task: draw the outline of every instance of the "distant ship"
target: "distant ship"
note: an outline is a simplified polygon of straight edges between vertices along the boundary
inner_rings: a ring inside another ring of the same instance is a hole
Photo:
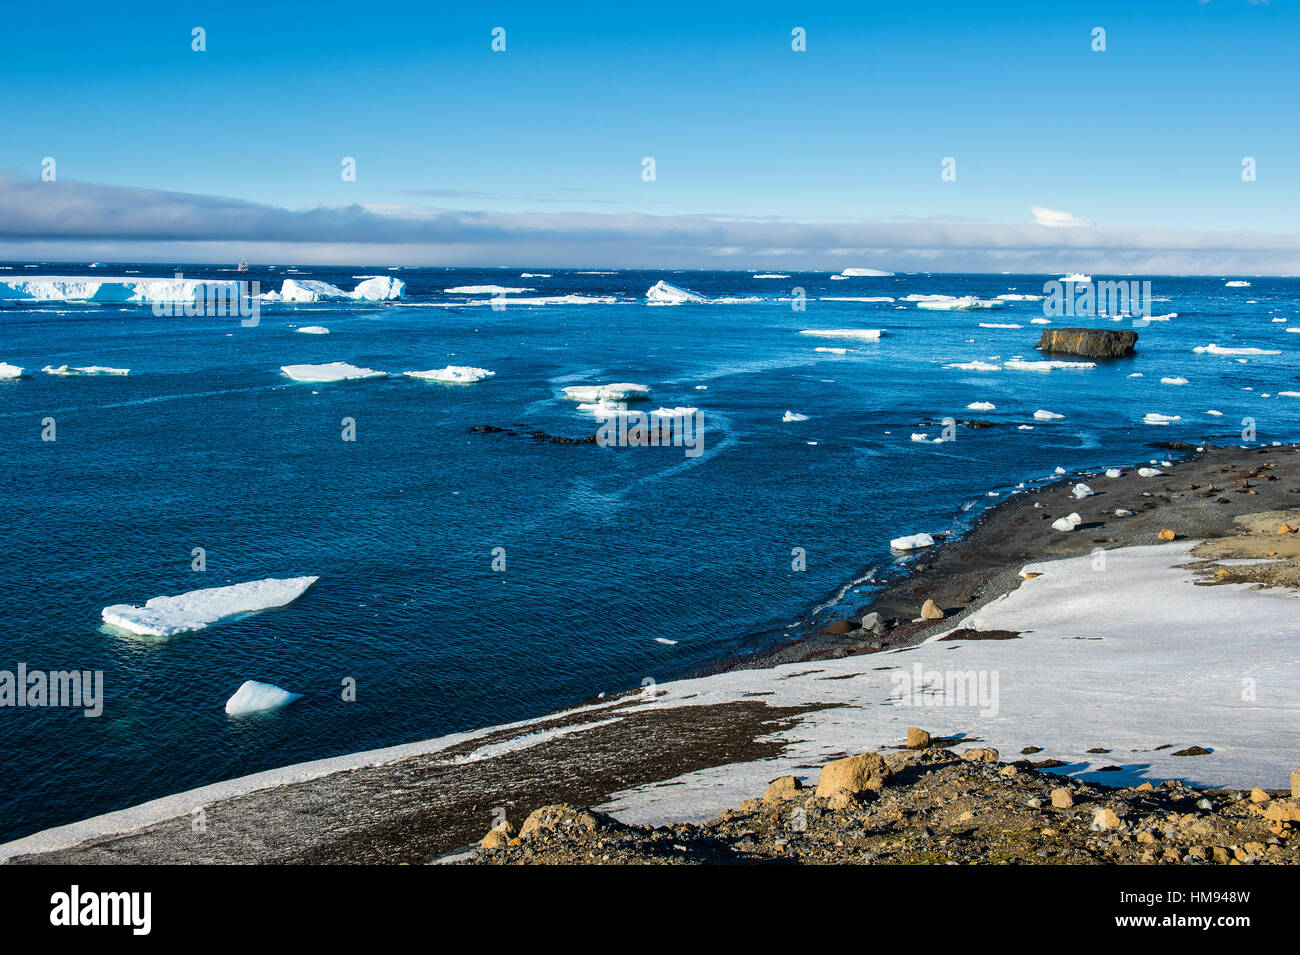
[[[237,266],[237,271],[242,273],[249,271],[249,267],[247,261],[241,258]]]

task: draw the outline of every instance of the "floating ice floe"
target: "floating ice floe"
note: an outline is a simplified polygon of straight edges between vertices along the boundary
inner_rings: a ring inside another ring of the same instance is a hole
[[[1179,386],[1188,384],[1190,382],[1184,377],[1177,376],[1173,377],[1161,377],[1161,384]]]
[[[1193,352],[1200,354],[1208,354],[1224,356],[1243,355],[1281,355],[1281,350],[1269,350],[1251,347],[1225,347],[1212,343],[1208,345],[1194,347]]]
[[[896,538],[890,541],[890,548],[898,550],[911,550],[929,547],[934,545],[934,539],[929,533],[918,533],[913,535]]]
[[[671,408],[666,407],[662,407],[651,412],[651,417],[666,418],[675,418],[686,417],[694,415],[700,410],[696,407],[680,406]]]
[[[323,326],[313,325],[299,327],[295,330],[299,333],[317,335],[325,335],[329,334],[329,329]]]
[[[46,365],[42,370],[44,373],[57,376],[125,376],[130,374],[130,369],[117,368],[102,366],[93,366],[71,367],[64,365],[55,367]]]
[[[785,274],[769,273],[756,273],[751,277],[755,279],[786,279],[791,277]]]
[[[1017,430],[1034,430],[1034,426],[1030,425],[1019,425]]]
[[[1033,416],[1035,420],[1043,421],[1064,419],[1065,415],[1041,409],[1034,411]]]
[[[796,413],[786,410],[782,418],[782,422],[787,423],[800,422],[809,420],[809,416],[800,413]]]
[[[987,300],[972,296],[959,296],[936,295],[916,297],[909,296],[907,300],[914,300],[917,308],[929,310],[975,310],[998,309],[1005,307],[1005,302],[995,299]]]
[[[649,289],[645,295],[648,304],[655,305],[678,305],[686,303],[700,303],[706,300],[698,294],[667,283],[661,280]]]
[[[842,347],[835,347],[819,346],[814,349],[815,352],[822,353],[829,353],[839,355],[844,355],[850,352],[850,349]]]
[[[1220,411],[1211,409],[1204,412],[1208,415],[1218,417],[1223,416],[1223,413]]]
[[[1026,370],[1040,372],[1049,372],[1055,370],[1085,370],[1095,368],[1095,363],[1078,361],[1012,359],[1004,363],[1003,367],[1013,370]]]
[[[879,341],[883,331],[879,329],[806,329],[800,331],[799,334],[817,337],[850,339],[864,341]]]
[[[1278,393],[1278,397],[1300,397],[1300,392],[1287,390],[1289,391],[1282,391]]]
[[[1161,475],[1164,472],[1159,469],[1148,467],[1143,467],[1138,469],[1138,474],[1140,477],[1149,478]]]
[[[992,402],[979,401],[970,403],[966,406],[967,410],[980,411],[984,412],[996,410],[996,406]]]
[[[51,302],[124,303],[185,303],[207,298],[220,293],[232,299],[241,293],[243,283],[233,280],[217,280],[162,278],[124,278],[61,276],[28,276],[23,278],[0,280],[0,299],[12,299]]]
[[[445,289],[444,292],[448,294],[466,294],[473,295],[477,294],[498,295],[516,294],[536,290],[531,288],[515,287],[505,287],[497,285],[471,285],[469,286],[459,286]]]
[[[333,362],[321,364],[301,364],[282,366],[280,370],[286,376],[296,381],[319,383],[380,378],[386,377],[386,372],[356,366],[345,362]]]
[[[563,389],[564,396],[568,399],[583,402],[600,402],[605,401],[614,402],[644,400],[650,398],[650,390],[648,386],[634,383],[620,382],[601,385],[580,385],[568,386]]]
[[[895,298],[887,296],[820,296],[818,300],[823,301],[852,302],[867,303],[891,303],[895,302]]]
[[[992,329],[1020,329],[1024,327],[1020,324],[1010,323],[979,323],[979,328]]]
[[[0,379],[16,379],[24,376],[24,368],[4,362],[0,362]]]
[[[1064,532],[1072,531],[1082,523],[1082,519],[1078,513],[1071,513],[1070,515],[1055,520],[1052,524],[1053,529]]]
[[[893,272],[875,269],[853,267],[843,269],[840,274],[845,277],[890,277],[895,276]]]
[[[405,290],[405,281],[389,276],[379,276],[367,279],[359,283],[348,296],[354,300],[371,301],[383,301],[403,299]]]
[[[1087,284],[1092,282],[1092,278],[1089,274],[1075,272],[1061,277],[1058,281],[1065,283]]]
[[[495,372],[486,369],[470,366],[449,366],[442,368],[423,371],[404,371],[405,376],[423,380],[435,381],[447,383],[471,383],[481,381],[494,376]]]
[[[234,716],[279,709],[301,698],[303,694],[293,693],[271,684],[248,680],[243,683],[236,692],[225,704],[226,715]]]
[[[1087,484],[1079,483],[1073,487],[1072,492],[1073,496],[1077,499],[1082,499],[1091,496],[1095,493]]]
[[[972,361],[961,363],[952,363],[944,365],[943,367],[952,369],[983,372],[993,372],[1000,371],[1002,366],[998,364],[980,361]]]
[[[1037,324],[1041,325],[1052,324],[1051,320],[1046,318],[1039,317],[1031,319],[1031,324]]]
[[[911,433],[910,438],[911,442],[923,443],[928,441],[928,433]]]
[[[550,278],[552,274],[546,273],[521,273],[520,278]]]
[[[124,604],[112,605],[104,608],[101,613],[104,622],[138,635],[151,636],[167,636],[200,630],[229,617],[284,606],[296,600],[319,579],[316,575],[285,579],[265,579],[228,586],[201,589],[174,596],[161,596],[150,599],[141,607]]]
[[[1240,280],[1225,281],[1225,287],[1236,288],[1251,287],[1252,282]]]
[[[997,299],[1005,301],[1040,301],[1045,297],[1041,295],[1010,293],[1005,293],[996,296]]]
[[[1148,425],[1168,425],[1169,423],[1181,420],[1181,417],[1176,415],[1172,416],[1155,413],[1147,413],[1144,417],[1144,423]]]

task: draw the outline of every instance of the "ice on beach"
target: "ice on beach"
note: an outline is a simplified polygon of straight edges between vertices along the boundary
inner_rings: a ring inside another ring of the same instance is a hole
[[[248,680],[243,683],[236,692],[225,704],[226,715],[234,716],[276,710],[302,698],[302,694],[293,693],[271,684]]]
[[[800,422],[809,420],[809,416],[804,414],[794,412],[787,410],[784,414],[782,420],[783,423],[787,423]]]
[[[1252,282],[1240,280],[1225,281],[1225,287],[1236,288],[1251,287]]]
[[[506,287],[498,285],[470,285],[452,287],[444,290],[447,294],[492,295],[499,295],[516,294],[536,290],[531,288],[517,287]]]
[[[1227,347],[1212,343],[1208,345],[1194,347],[1193,352],[1200,354],[1209,354],[1223,356],[1248,355],[1281,355],[1281,350],[1269,350],[1251,347]]]
[[[1001,365],[977,360],[975,361],[960,363],[952,363],[944,365],[943,367],[952,369],[983,372],[995,372],[1001,370]]]
[[[565,387],[563,391],[565,397],[571,400],[592,403],[606,401],[623,401],[644,400],[650,397],[650,387],[641,384],[620,382],[601,385],[577,385]]]
[[[1157,468],[1146,467],[1138,468],[1138,476],[1145,478],[1157,477],[1165,472]]]
[[[852,267],[843,269],[840,274],[845,277],[890,277],[894,276],[894,272],[885,271],[876,269]]]
[[[1121,469],[1115,468],[1105,470],[1105,477],[1113,479],[1119,478],[1122,474]]]
[[[1057,531],[1068,532],[1072,531],[1077,527],[1081,520],[1077,514],[1072,514],[1068,516],[1060,518],[1054,521],[1051,526]]]
[[[984,401],[977,401],[971,403],[966,406],[967,410],[979,411],[984,412],[997,410],[996,407],[993,403]]]
[[[1034,420],[1045,421],[1062,419],[1066,416],[1062,414],[1040,409],[1033,413]]]
[[[1087,484],[1079,483],[1073,487],[1072,492],[1073,496],[1077,499],[1083,499],[1091,496],[1095,493]]]
[[[911,550],[934,546],[934,538],[929,533],[918,533],[901,537],[890,540],[890,548],[897,550]]]
[[[104,622],[138,635],[160,637],[195,631],[234,616],[284,606],[296,600],[319,579],[315,575],[285,579],[268,578],[234,585],[196,590],[175,596],[161,596],[150,599],[142,607],[122,604],[105,607],[101,613]]]
[[[313,325],[299,327],[295,330],[299,333],[317,335],[325,335],[329,334],[329,329],[323,326]]]
[[[704,298],[698,294],[667,283],[660,280],[645,293],[648,304],[657,305],[675,305],[704,302]]]
[[[804,329],[798,334],[816,337],[833,338],[841,338],[865,341],[879,341],[882,333],[881,329]]]
[[[55,367],[46,365],[42,370],[46,374],[65,377],[76,376],[125,376],[130,374],[129,369],[100,366],[91,366],[71,367],[64,365]]]
[[[296,381],[318,383],[379,378],[387,377],[385,372],[356,366],[345,362],[333,362],[321,364],[301,364],[282,366],[280,370],[286,376]]]
[[[1134,516],[1135,511],[1125,508],[1118,508],[1114,511],[1114,515],[1118,517],[1123,517]]]
[[[1144,417],[1144,423],[1148,425],[1168,425],[1169,423],[1181,420],[1181,417],[1176,415],[1172,416],[1155,413],[1147,413]]]
[[[24,368],[4,362],[0,362],[0,379],[15,379],[23,377]]]
[[[1178,376],[1174,377],[1161,377],[1161,384],[1179,386],[1188,384],[1190,382],[1185,377]]]
[[[411,378],[457,384],[478,382],[494,376],[495,372],[486,369],[470,366],[449,366],[443,368],[423,371],[405,371],[404,375]]]
[[[1024,370],[1040,372],[1049,372],[1055,370],[1085,370],[1095,368],[1095,363],[1091,362],[1076,361],[1011,359],[1003,364],[1005,368],[1013,370]]]

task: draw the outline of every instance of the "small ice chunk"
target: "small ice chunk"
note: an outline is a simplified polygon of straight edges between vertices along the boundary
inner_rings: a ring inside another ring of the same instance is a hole
[[[1206,411],[1207,415],[1218,417],[1223,416],[1223,412],[1216,410],[1211,409]]]
[[[1189,383],[1187,378],[1179,376],[1174,377],[1161,377],[1161,383],[1167,385],[1185,385]]]
[[[934,545],[934,539],[929,533],[918,533],[913,535],[896,538],[890,541],[890,548],[898,550],[910,550],[929,547]]]
[[[785,423],[799,422],[809,420],[809,418],[806,414],[796,413],[788,410],[783,414],[782,422]]]
[[[326,335],[330,333],[328,328],[317,325],[301,326],[295,330],[299,333],[317,335]]]
[[[1200,354],[1209,354],[1222,356],[1243,355],[1281,355],[1281,350],[1269,350],[1251,347],[1227,347],[1212,343],[1208,345],[1194,347],[1193,352]]]
[[[405,376],[423,380],[436,381],[446,383],[471,383],[481,381],[494,376],[495,372],[486,369],[470,366],[449,366],[443,368],[424,371],[404,371]]]
[[[1064,419],[1065,415],[1041,409],[1034,411],[1033,417],[1037,420],[1043,421]]]
[[[23,368],[15,365],[4,362],[0,362],[0,379],[15,379],[23,377]]]
[[[1108,478],[1119,478],[1122,473],[1120,469],[1116,468],[1106,469],[1105,476]]]
[[[1144,423],[1148,425],[1167,425],[1172,422],[1181,420],[1181,417],[1176,415],[1172,416],[1155,413],[1147,413],[1144,417]]]
[[[926,442],[928,439],[928,433],[911,433],[911,441],[916,442]]]
[[[279,709],[301,698],[303,694],[293,693],[271,684],[249,680],[243,683],[236,692],[225,704],[226,715],[234,716]]]
[[[1083,483],[1077,483],[1072,490],[1073,496],[1077,499],[1082,499],[1091,496],[1095,493],[1089,486]]]
[[[1001,365],[976,360],[969,362],[947,364],[943,367],[960,370],[986,372],[995,372],[1001,370]]]
[[[1148,467],[1143,467],[1138,469],[1138,475],[1141,477],[1148,478],[1158,476],[1163,473],[1160,469]]]
[[[518,287],[506,287],[498,285],[469,285],[448,288],[443,291],[449,294],[465,294],[472,295],[476,294],[499,295],[516,294],[536,290],[532,288]]]
[[[808,329],[799,331],[799,334],[818,337],[842,338],[865,341],[879,341],[882,333],[880,329]]]
[[[1052,525],[1053,529],[1064,532],[1072,531],[1082,522],[1082,518],[1076,513],[1072,513],[1065,517],[1055,520]]]
[[[1114,513],[1116,517],[1125,517],[1132,516],[1135,514],[1132,510],[1125,508],[1117,508]]]
[[[978,401],[969,404],[965,407],[969,410],[985,412],[996,410],[996,406],[992,402]]]
[[[129,369],[98,366],[71,367],[64,365],[55,367],[47,365],[42,369],[44,373],[57,376],[124,376],[129,375]]]

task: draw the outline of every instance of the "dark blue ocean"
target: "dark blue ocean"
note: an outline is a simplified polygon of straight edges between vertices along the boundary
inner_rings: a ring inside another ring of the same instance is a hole
[[[0,495],[5,531],[0,668],[104,670],[106,709],[97,720],[68,709],[0,709],[0,838],[9,838],[207,783],[278,766],[508,721],[679,674],[783,637],[811,614],[864,604],[872,576],[891,567],[890,537],[958,529],[1019,483],[1069,471],[1166,458],[1150,441],[1242,441],[1243,418],[1253,418],[1259,443],[1300,438],[1299,370],[1300,281],[1242,276],[1152,279],[1155,313],[1178,316],[1139,328],[1138,355],[1084,371],[961,371],[946,364],[1036,357],[1041,302],[1012,302],[1000,311],[924,311],[901,299],[910,294],[1041,294],[1045,276],[918,275],[832,280],[827,272],[757,280],[748,272],[578,272],[544,269],[379,269],[408,283],[403,302],[266,306],[256,328],[227,317],[156,317],[149,306],[33,304],[0,307],[0,360],[26,368],[27,378],[0,381]],[[673,448],[606,448],[469,432],[479,424],[581,438],[597,424],[560,395],[566,384],[635,381],[652,387],[651,408],[692,405],[705,414],[704,454],[692,459]],[[139,640],[101,627],[102,607],[263,577],[321,576],[299,603],[165,640]],[[0,280],[39,273],[234,278],[229,269],[186,265],[8,265]],[[273,716],[227,718],[223,703],[248,678],[274,683],[305,697]],[[526,296],[614,296],[615,304],[476,305],[446,288],[488,284],[535,289]],[[311,385],[286,380],[280,365],[342,361],[390,372],[386,380]],[[273,290],[286,278],[324,280],[348,290],[376,269],[254,269],[246,276]],[[487,367],[495,378],[454,387],[401,377],[401,372],[454,365]],[[910,440],[944,415],[996,422],[938,445]],[[651,308],[643,295],[659,279],[726,302]],[[883,328],[879,344],[802,336],[800,329]],[[60,364],[129,367],[130,376],[54,377],[40,368]],[[1281,351],[1277,356],[1195,354],[1208,343]],[[1054,324],[1130,328],[1128,321],[1055,318]],[[1182,417],[1165,427],[1143,424],[1150,413]],[[206,549],[206,572],[191,571],[193,548]],[[896,302],[826,301],[821,297],[894,297]],[[42,441],[42,419],[56,419],[57,441]],[[804,312],[785,300],[797,286],[808,295]],[[341,440],[342,418],[355,419],[356,441]],[[805,549],[806,571],[792,571],[792,548]],[[298,334],[298,325],[327,325],[329,336]],[[493,571],[493,548],[505,548],[506,572]],[[355,702],[340,699],[344,680],[356,680]],[[996,411],[967,411],[970,402],[994,402]],[[1249,279],[1250,288],[1225,288],[1227,278]],[[1038,408],[1066,417],[1035,422]],[[787,409],[809,420],[783,424]]]

